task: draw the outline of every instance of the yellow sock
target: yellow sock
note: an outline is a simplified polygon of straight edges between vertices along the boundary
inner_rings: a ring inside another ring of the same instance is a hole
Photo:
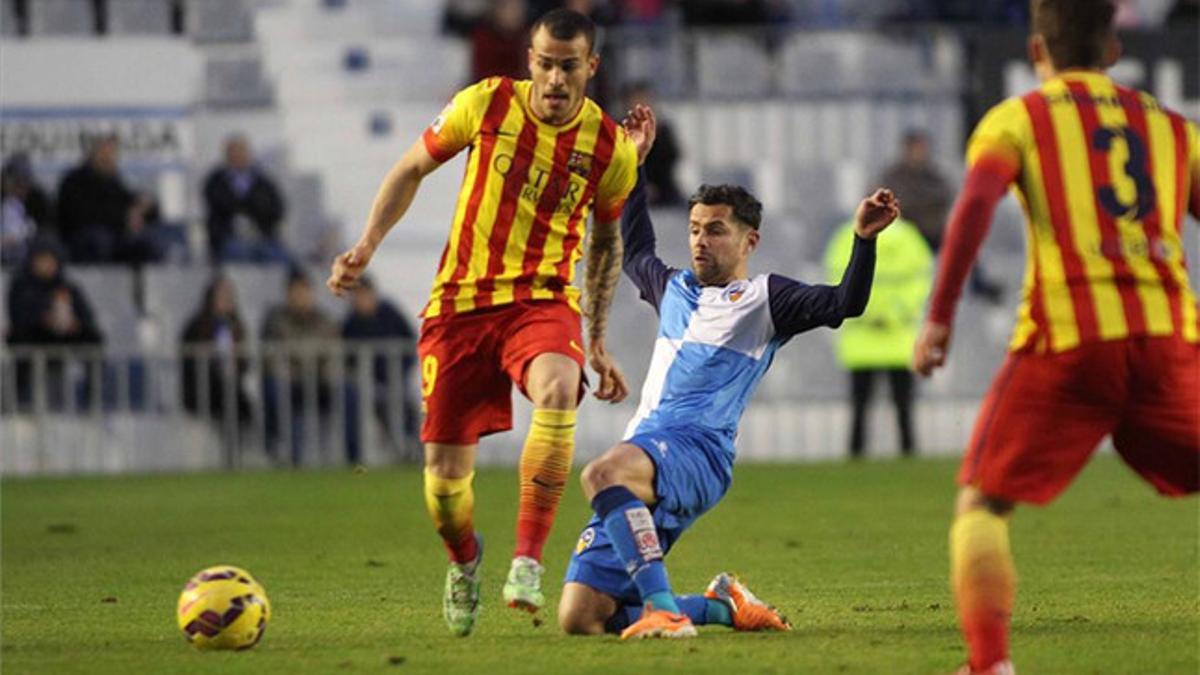
[[[513,556],[525,556],[540,561],[543,547],[553,523],[565,484],[568,479],[573,456],[576,410],[535,409],[520,461],[520,499],[518,513],[516,550]]]
[[[981,671],[1008,658],[1008,628],[1015,596],[1016,574],[1010,550],[1007,520],[984,509],[977,509],[958,516],[953,523],[950,534],[951,568],[951,583],[957,604],[961,627],[968,644],[971,669]]]
[[[463,478],[445,478],[434,475],[427,466],[424,475],[424,493],[427,510],[453,561],[462,565],[475,560],[478,552],[473,527],[473,516],[474,498],[472,486],[474,472]]]

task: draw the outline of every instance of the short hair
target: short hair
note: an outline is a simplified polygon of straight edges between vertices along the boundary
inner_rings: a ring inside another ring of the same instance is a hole
[[[585,37],[588,47],[589,54],[595,53],[596,31],[595,25],[591,19],[581,13],[567,9],[555,9],[543,15],[535,21],[530,30],[530,40],[544,26],[551,37],[557,40],[571,41],[582,33]]]
[[[1031,0],[1031,31],[1042,36],[1045,41],[1055,68],[1059,69],[1076,68],[1093,68],[1103,64],[1105,46],[1114,29],[1115,7],[1111,0]]]
[[[762,212],[762,204],[743,187],[729,184],[715,185],[704,184],[688,199],[688,206],[689,212],[696,204],[713,205],[727,205],[731,208],[733,215],[738,221],[755,230],[760,228]]]

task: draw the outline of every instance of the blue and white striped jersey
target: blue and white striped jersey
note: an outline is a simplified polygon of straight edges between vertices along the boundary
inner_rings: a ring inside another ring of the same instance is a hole
[[[643,181],[640,177],[622,215],[622,234],[625,248],[624,269],[645,300],[656,308],[661,318],[654,351],[637,413],[626,428],[625,437],[682,426],[703,427],[725,441],[731,453],[738,423],[757,385],[770,365],[776,350],[795,335],[819,326],[837,327],[845,318],[860,315],[867,304],[874,267],[874,241],[857,240],[845,274],[839,286],[809,285],[777,275],[765,274],[719,286],[702,286],[692,271],[670,268],[655,255],[655,238],[646,202]]]

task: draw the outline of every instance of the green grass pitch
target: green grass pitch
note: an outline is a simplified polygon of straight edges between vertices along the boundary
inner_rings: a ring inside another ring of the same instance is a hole
[[[784,609],[797,628],[791,634],[741,634],[705,627],[696,641],[623,644],[614,637],[570,638],[559,634],[551,610],[540,624],[501,606],[500,590],[512,544],[516,494],[515,471],[485,470],[477,478],[477,524],[487,538],[483,615],[474,635],[464,640],[448,635],[439,613],[445,556],[423,512],[419,470],[290,472],[3,481],[2,488],[2,662],[3,673],[336,673],[341,672],[538,673],[945,673],[964,658],[946,579],[946,547],[955,463],[943,459],[889,463],[739,466],[726,501],[694,526],[667,559],[676,592],[700,592],[714,572],[737,570],[760,596]],[[1099,457],[1051,509],[1020,508],[1011,533],[1020,579],[1012,636],[1014,661],[1022,673],[1195,673],[1200,671],[1200,569],[1197,501],[1160,499],[1113,457]],[[261,645],[245,653],[199,653],[189,647],[174,625],[174,602],[183,583],[194,571],[220,562],[245,566],[265,584],[275,612]],[[588,512],[577,485],[572,483],[547,551],[549,597],[554,603],[566,560]]]

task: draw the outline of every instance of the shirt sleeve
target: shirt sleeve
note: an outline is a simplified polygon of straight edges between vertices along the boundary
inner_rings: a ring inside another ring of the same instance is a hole
[[[621,216],[621,229],[624,248],[623,270],[638,289],[641,297],[658,310],[669,279],[678,270],[668,267],[656,254],[656,239],[648,208],[644,175],[639,174],[635,185]]]
[[[874,273],[876,246],[874,241],[855,237],[850,258],[840,283],[836,286],[822,285],[810,285],[778,275],[770,275],[768,279],[769,305],[777,336],[785,338],[821,326],[838,327],[844,319],[862,315],[868,302]]]
[[[623,127],[618,126],[612,159],[597,187],[594,209],[596,222],[614,222],[620,218],[626,202],[638,179],[637,156],[636,148],[627,135]]]
[[[500,78],[488,78],[458,92],[425,131],[422,137],[426,149],[432,158],[441,163],[448,161],[464,148],[471,144],[477,134],[482,121],[483,115],[492,95],[499,86]]]

